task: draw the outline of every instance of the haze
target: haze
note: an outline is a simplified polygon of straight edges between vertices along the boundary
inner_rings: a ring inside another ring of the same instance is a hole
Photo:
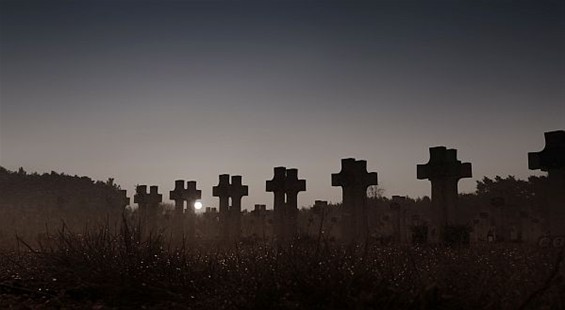
[[[12,170],[21,166],[29,171],[74,173],[102,180],[112,177],[132,196],[135,184],[159,185],[166,201],[176,179],[196,180],[203,191],[203,206],[217,206],[217,198],[211,198],[211,189],[222,173],[241,174],[251,194],[242,201],[245,208],[261,202],[272,208],[272,193],[265,193],[265,181],[272,178],[274,166],[298,168],[300,177],[307,180],[307,192],[299,194],[299,205],[311,205],[315,199],[341,201],[341,188],[331,187],[330,173],[340,172],[340,158],[351,157],[368,160],[369,171],[376,171],[386,196],[396,195],[429,196],[430,182],[416,180],[416,164],[428,162],[428,147],[442,145],[458,149],[459,159],[472,163],[474,178],[460,181],[460,191],[473,191],[477,178],[512,175],[523,178],[534,173],[527,169],[527,153],[543,149],[543,132],[565,128],[565,4],[560,1],[511,2],[469,1],[388,2],[286,1],[239,2],[207,1],[104,2],[2,1],[0,7],[0,165]]]

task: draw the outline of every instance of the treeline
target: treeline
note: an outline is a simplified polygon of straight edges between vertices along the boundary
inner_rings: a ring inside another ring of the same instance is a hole
[[[528,210],[534,213],[542,213],[548,204],[547,197],[547,176],[531,176],[526,180],[519,179],[514,176],[510,176],[504,177],[497,176],[493,178],[485,177],[477,182],[476,188],[475,192],[460,194],[458,202],[458,208],[460,212],[460,216],[469,217],[471,213],[477,213],[479,207],[498,207],[507,208],[524,211]],[[369,205],[376,206],[390,206],[394,199],[384,197],[382,189],[369,188]],[[431,203],[431,199],[427,196],[419,198],[414,198],[407,196],[403,196],[404,203],[415,207],[419,209],[424,209],[429,207]]]
[[[87,177],[72,176],[55,172],[41,174],[35,173],[28,174],[22,167],[17,171],[10,171],[0,166],[0,207],[21,207],[25,208],[32,207],[55,208],[68,211],[78,210],[82,211],[121,212],[123,207],[122,200],[123,195],[118,185],[114,184],[113,179],[109,179],[105,182],[93,180]]]
[[[0,166],[0,230],[0,244],[14,238],[14,233],[31,237],[43,233],[47,230],[59,228],[63,223],[74,230],[84,227],[88,222],[115,221],[119,219],[124,209],[124,195],[118,186],[110,179],[105,182],[93,180],[87,177],[72,176],[54,172],[41,174],[35,173],[27,173],[22,167],[17,171],[12,171]]]
[[[0,243],[14,238],[14,231],[33,239],[38,234],[46,233],[46,229],[59,229],[64,221],[67,227],[76,230],[83,229],[86,224],[110,220],[114,224],[119,223],[125,204],[125,194],[111,178],[104,182],[92,180],[88,177],[71,176],[55,172],[40,174],[27,172],[21,168],[17,171],[10,171],[0,166]],[[458,209],[459,223],[465,223],[472,227],[479,222],[494,226],[501,237],[507,240],[511,239],[509,231],[525,222],[537,223],[543,221],[547,204],[546,177],[531,176],[526,181],[510,176],[504,178],[497,176],[492,178],[485,177],[477,183],[476,192],[459,195]],[[368,190],[368,208],[369,226],[376,237],[393,236],[398,229],[398,225],[409,227],[424,227],[429,219],[431,202],[429,197],[416,198],[406,197],[385,197],[381,188],[373,187]],[[299,231],[316,235],[322,220],[326,226],[336,226],[341,216],[341,204],[328,204],[324,211],[314,208],[301,210]],[[393,238],[403,238],[401,235]]]
[[[518,241],[531,242],[537,234],[541,234],[545,231],[548,215],[548,187],[547,176],[531,176],[525,181],[512,176],[503,177],[497,176],[493,178],[486,177],[478,181],[475,192],[460,194],[456,210],[457,221],[475,234],[476,239],[486,239],[490,233],[495,235],[497,241]],[[400,200],[390,199],[380,195],[374,195],[369,200],[369,207],[374,213],[373,217],[379,219],[375,224],[385,227],[388,222],[395,220],[395,215],[402,218],[403,225],[411,226],[413,230],[424,229],[430,216],[432,203],[430,197],[416,198],[404,197]]]

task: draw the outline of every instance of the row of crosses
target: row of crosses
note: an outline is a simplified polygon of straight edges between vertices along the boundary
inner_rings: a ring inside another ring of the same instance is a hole
[[[417,165],[417,179],[426,179],[431,182],[432,192],[432,206],[430,222],[428,226],[428,242],[434,243],[441,242],[447,226],[459,225],[457,213],[458,183],[460,179],[472,177],[472,167],[470,163],[464,163],[457,159],[457,150],[439,146],[429,148],[430,160],[425,164]],[[342,219],[340,223],[342,235],[345,242],[357,242],[365,240],[369,235],[367,203],[367,187],[378,184],[377,173],[367,171],[367,161],[348,158],[341,161],[341,172],[332,175],[332,186],[342,187]],[[546,147],[542,151],[528,154],[529,168],[533,170],[539,169],[548,172],[551,194],[547,217],[549,221],[549,227],[552,234],[565,234],[565,208],[565,131],[545,132]],[[299,193],[306,190],[306,181],[298,178],[298,170],[284,167],[274,167],[274,179],[266,181],[266,191],[274,194],[274,224],[275,236],[280,240],[289,240],[297,234],[297,226],[298,208],[297,197]],[[248,194],[248,186],[242,184],[242,176],[233,176],[221,174],[218,185],[213,187],[213,196],[219,198],[219,207],[220,235],[223,240],[229,241],[238,240],[241,234],[241,199]],[[188,181],[185,188],[183,180],[176,180],[174,190],[170,192],[170,199],[175,201],[175,212],[180,216],[187,214],[188,218],[193,218],[194,212],[193,206],[195,201],[201,198],[201,191],[196,189],[196,181]],[[138,204],[142,217],[150,218],[155,216],[154,211],[162,200],[162,195],[158,193],[157,186],[151,186],[148,194],[146,185],[141,185],[136,188],[134,200]],[[189,234],[194,234],[194,222],[190,220],[189,225]],[[187,202],[186,213],[183,203]]]

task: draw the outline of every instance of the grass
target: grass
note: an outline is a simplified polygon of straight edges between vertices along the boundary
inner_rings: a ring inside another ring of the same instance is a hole
[[[45,308],[192,308],[215,309],[250,308],[293,309],[303,308],[322,309],[360,309],[367,308],[390,309],[514,309],[565,308],[565,287],[562,252],[552,249],[542,250],[521,244],[503,244],[466,248],[424,247],[385,247],[370,244],[346,247],[312,240],[298,239],[282,247],[263,243],[222,245],[210,243],[188,246],[185,241],[174,243],[164,235],[157,233],[144,236],[137,227],[125,222],[119,230],[113,230],[106,226],[77,233],[64,227],[34,248],[21,239],[19,250],[0,254],[0,309],[16,305]]]

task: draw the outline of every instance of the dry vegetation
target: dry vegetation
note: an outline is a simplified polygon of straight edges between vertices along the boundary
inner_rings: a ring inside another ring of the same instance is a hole
[[[58,174],[28,175],[25,171],[11,172],[0,169],[0,308],[30,309],[45,308],[86,309],[127,308],[179,308],[220,309],[233,308],[287,309],[297,308],[342,309],[372,308],[385,309],[516,309],[565,309],[565,279],[562,249],[540,249],[528,244],[514,243],[485,244],[471,247],[385,246],[381,243],[345,247],[331,242],[329,238],[298,239],[286,245],[245,242],[227,245],[201,241],[191,245],[169,238],[170,233],[141,233],[134,216],[120,217],[120,190],[110,182],[95,182],[87,178],[72,177]],[[499,192],[531,185],[510,179],[484,180],[483,192],[462,198],[463,205],[477,206]],[[521,198],[519,205],[535,204],[530,198],[540,195],[529,195]],[[388,207],[389,202],[372,199],[376,206]],[[519,192],[537,192],[527,188]],[[426,201],[413,201],[415,206]]]
[[[512,244],[465,248],[408,247],[386,247],[367,244],[353,247],[346,247],[307,240],[297,240],[284,246],[273,246],[266,244],[237,244],[226,246],[207,244],[174,246],[164,236],[157,234],[143,237],[138,228],[125,223],[115,232],[108,226],[76,234],[64,227],[36,247],[20,239],[18,249],[0,255],[0,308],[16,307],[91,308],[175,308],[303,308],[338,309],[367,308],[460,309],[565,308],[565,290],[563,254],[554,249],[540,250],[527,245]]]

